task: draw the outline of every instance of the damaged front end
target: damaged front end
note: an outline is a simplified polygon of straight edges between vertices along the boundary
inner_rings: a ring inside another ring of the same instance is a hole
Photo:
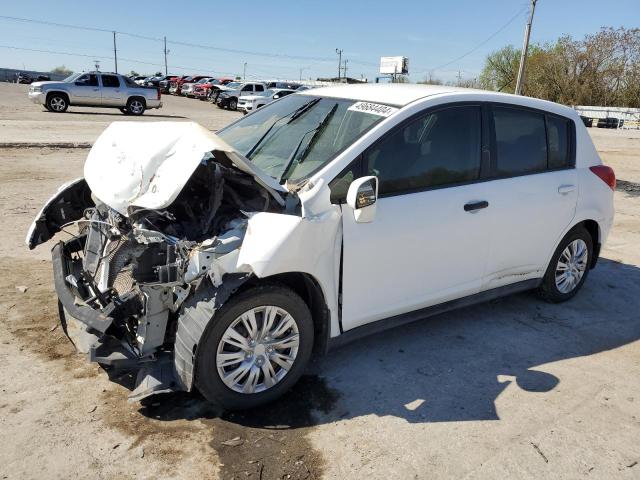
[[[173,123],[162,141],[145,124],[128,124],[126,136],[115,123],[97,141],[85,165],[85,178],[67,185],[47,203],[34,222],[27,237],[27,245],[31,248],[51,238],[60,230],[77,225],[78,234],[53,246],[52,254],[55,286],[59,299],[61,321],[67,334],[79,351],[88,353],[90,360],[115,368],[138,369],[137,383],[129,399],[138,400],[155,393],[190,389],[192,369],[185,364],[184,353],[176,354],[176,337],[184,304],[205,287],[219,296],[216,301],[219,305],[253,273],[249,270],[244,271],[237,261],[250,216],[255,212],[298,213],[299,205],[295,196],[243,163],[245,159],[218,138],[194,124]],[[143,150],[146,156],[135,155]]]

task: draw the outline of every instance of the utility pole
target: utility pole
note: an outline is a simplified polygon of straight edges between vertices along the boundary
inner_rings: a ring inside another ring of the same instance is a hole
[[[458,69],[457,80],[458,78],[457,86],[460,86],[462,76],[462,72],[459,70]]]
[[[528,50],[531,29],[536,3],[537,0],[531,0],[531,7],[530,14],[527,25],[526,24],[524,39],[519,68],[516,86],[514,94],[521,95],[522,90],[522,86],[524,82],[525,70],[525,66]]]
[[[243,80],[247,79],[246,78],[246,72],[247,62],[244,62],[243,67]]]
[[[113,39],[114,57],[115,69],[115,73],[118,73],[117,53],[116,40],[116,31],[113,31]]]
[[[305,70],[309,69],[311,67],[301,67],[299,70],[299,81],[302,81],[302,72]]]
[[[340,81],[341,75],[341,68],[342,60],[341,58],[343,50],[341,49],[336,48],[336,53],[337,53],[339,57],[338,66],[338,82]]]
[[[167,56],[167,43],[166,36],[164,36],[164,55],[165,71],[165,75],[168,75]]]
[[[344,68],[343,66],[344,75],[345,81],[347,77],[347,67],[348,59],[345,59],[344,62]]]

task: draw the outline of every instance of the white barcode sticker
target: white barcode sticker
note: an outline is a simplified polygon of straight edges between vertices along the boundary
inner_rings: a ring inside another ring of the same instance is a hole
[[[347,109],[351,111],[355,111],[372,114],[385,117],[388,117],[397,111],[398,111],[398,108],[392,107],[385,105],[367,102],[360,101],[355,103]]]

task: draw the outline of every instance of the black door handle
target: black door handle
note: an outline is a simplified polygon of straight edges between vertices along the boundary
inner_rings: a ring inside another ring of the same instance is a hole
[[[489,204],[488,201],[476,201],[478,202],[473,202],[465,204],[464,206],[464,210],[468,212],[471,212],[486,208],[490,205]]]

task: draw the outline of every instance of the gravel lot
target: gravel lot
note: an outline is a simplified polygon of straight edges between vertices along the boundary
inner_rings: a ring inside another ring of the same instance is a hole
[[[27,101],[25,86],[0,83],[0,214],[4,220],[0,236],[0,364],[0,478],[214,478],[261,479],[374,478],[640,478],[640,197],[640,131],[590,130],[605,161],[616,169],[620,183],[616,198],[617,219],[599,266],[592,271],[583,291],[573,300],[560,306],[543,303],[530,294],[522,294],[443,315],[347,346],[316,362],[300,384],[280,402],[264,411],[230,415],[214,411],[198,395],[166,395],[147,407],[125,401],[131,380],[127,375],[110,379],[104,371],[77,355],[57,325],[57,305],[52,285],[48,246],[29,252],[23,244],[24,235],[37,210],[62,182],[80,175],[87,148],[59,148],[66,143],[91,143],[110,122],[125,119],[118,111],[72,108],[66,115],[48,113]],[[164,96],[165,108],[147,113],[139,121],[192,119],[214,130],[240,116],[196,100]]]

